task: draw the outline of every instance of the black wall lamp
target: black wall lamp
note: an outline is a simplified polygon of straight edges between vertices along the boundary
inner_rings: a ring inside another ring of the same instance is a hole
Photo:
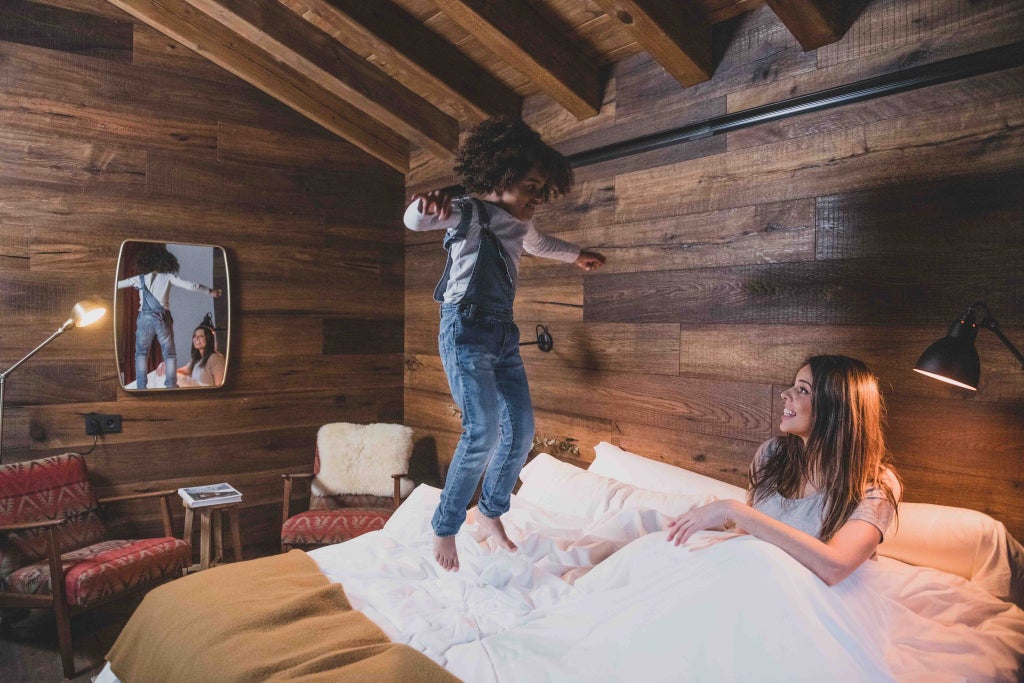
[[[542,352],[550,352],[553,348],[553,339],[546,326],[539,324],[536,327],[536,341],[525,342],[521,342],[519,346],[532,345],[537,345]]]
[[[983,327],[993,332],[1014,355],[1024,368],[1024,356],[1007,338],[1000,329],[997,321],[993,319],[985,302],[976,302],[970,306],[964,314],[952,324],[946,336],[929,346],[922,355],[914,368],[915,371],[959,387],[976,391],[980,377],[980,361],[975,345],[978,326]],[[984,312],[979,323],[976,312],[979,308]]]

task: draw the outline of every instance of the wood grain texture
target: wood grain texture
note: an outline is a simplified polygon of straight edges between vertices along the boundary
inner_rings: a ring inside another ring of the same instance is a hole
[[[524,348],[535,411],[560,415],[544,437],[607,439],[623,448],[743,486],[751,457],[761,441],[777,433],[781,392],[807,355],[840,352],[865,360],[876,374],[889,408],[888,439],[909,500],[975,508],[1002,520],[1017,538],[1024,537],[1024,510],[1021,506],[1024,372],[994,335],[981,333],[976,342],[982,362],[982,388],[976,393],[949,388],[910,371],[918,356],[973,300],[986,299],[1015,345],[1024,345],[1022,205],[1022,69],[1011,69],[762,125],[660,151],[578,169],[576,190],[537,211],[539,228],[602,251],[610,259],[604,269],[581,276],[561,266],[523,259],[517,317],[523,330],[538,321],[550,325],[557,350],[545,356]],[[647,55],[631,55],[612,67],[614,95],[599,118],[573,125],[541,97],[526,98],[526,118],[564,150],[593,149],[636,133],[664,130],[720,112],[740,109],[1018,40],[1021,8],[1012,3],[973,4],[962,0],[874,0],[838,42],[806,53],[767,6],[729,20],[712,29],[717,68],[708,82],[685,89]],[[444,256],[433,236],[413,235],[406,240],[406,417],[451,449],[457,439],[458,422],[436,352],[437,307],[428,297]],[[449,170],[423,166],[414,178],[419,188],[443,185]],[[644,332],[678,327],[678,370],[665,357],[673,344]],[[585,465],[592,444],[578,443],[579,453],[558,456]],[[595,421],[593,429],[575,429],[564,420]]]
[[[766,0],[767,4],[799,42],[806,52],[837,41],[842,37],[846,27],[846,18],[843,11],[844,3],[833,0]]]
[[[680,83],[688,87],[707,80],[712,74],[711,26],[703,12],[688,4],[671,3],[664,0],[595,0],[609,16],[615,17],[640,45]]]
[[[302,14],[311,22],[336,31],[340,40],[370,59],[393,77],[410,86],[415,83],[429,95],[437,93],[442,97],[456,102],[455,106],[466,116],[478,120],[501,115],[518,115],[522,99],[492,75],[445,40],[424,26],[413,16],[393,3],[367,3],[360,0],[299,0],[291,3],[293,9],[304,8]]]
[[[528,76],[533,82],[581,119],[598,114],[601,101],[601,84],[598,69],[568,38],[548,22],[529,4],[520,0],[507,0],[501,3],[485,2],[478,0],[434,0],[442,11],[520,71]]]
[[[133,33],[131,22],[101,17],[19,0],[6,0],[3,7],[4,19],[0,24],[0,41],[26,44],[53,50],[129,63],[132,59]]]
[[[391,130],[369,119],[346,101],[281,63],[259,48],[233,38],[232,32],[182,0],[110,0],[117,6],[140,20],[215,62],[222,67],[328,129],[345,138],[397,170],[404,172],[408,167],[408,142]]]
[[[0,310],[0,365],[7,367],[52,333],[85,294],[112,297],[118,248],[125,238],[220,244],[228,253],[234,294],[230,367],[226,387],[213,391],[136,395],[119,389],[111,322],[63,334],[9,377],[5,399],[4,463],[93,448],[93,437],[85,435],[83,415],[92,412],[122,415],[123,432],[102,436],[86,458],[100,493],[124,493],[227,480],[245,493],[241,535],[249,548],[273,547],[280,531],[280,473],[310,468],[317,428],[327,422],[403,421],[403,344],[352,346],[331,337],[326,355],[324,328],[337,329],[339,318],[399,334],[403,307],[401,203],[404,177],[358,148],[317,126],[172,40],[157,35],[108,3],[54,1],[74,19],[52,25],[69,41],[26,44],[0,38]],[[85,53],[78,47],[96,40],[95,24],[125,24],[135,37],[133,61]],[[150,508],[127,506],[124,529],[159,528],[159,518]],[[45,23],[53,13],[41,4],[22,2],[29,18]]]
[[[331,36],[301,18],[279,3],[258,3],[251,0],[189,0],[190,4],[215,19],[239,37],[266,51],[277,60],[313,82],[325,88],[362,112],[366,118],[383,124],[400,135],[440,156],[446,156],[454,151],[458,141],[458,122],[406,87],[388,76]]]
[[[950,303],[986,300],[1004,313],[1008,325],[1024,324],[1024,311],[1013,303],[1024,282],[1024,247],[1008,251],[973,253],[955,259],[947,255],[908,259],[900,255],[801,263],[594,276],[586,280],[584,294],[584,320],[596,322],[665,322],[821,324],[849,324],[867,320],[872,324],[948,324]]]

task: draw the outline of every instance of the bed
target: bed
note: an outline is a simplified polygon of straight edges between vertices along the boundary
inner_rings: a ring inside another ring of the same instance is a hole
[[[755,538],[714,531],[702,532],[681,548],[665,542],[665,525],[672,516],[718,497],[743,497],[742,489],[602,444],[589,471],[540,454],[525,468],[505,524],[520,550],[514,554],[480,540],[472,515],[457,538],[461,570],[447,574],[432,560],[430,518],[441,492],[425,485],[415,489],[382,530],[307,554],[328,582],[341,585],[352,607],[373,622],[390,641],[412,648],[460,679],[471,682],[674,680],[820,680],[823,674],[841,681],[1017,681],[1024,661],[1024,613],[1021,609],[1024,553],[1002,524],[981,513],[944,506],[901,504],[899,529],[890,529],[876,561],[870,561],[832,589],[780,550]],[[98,683],[116,682],[116,660],[97,677]],[[202,651],[187,654],[201,673]],[[160,640],[156,631],[138,642]],[[147,608],[148,596],[132,620]]]

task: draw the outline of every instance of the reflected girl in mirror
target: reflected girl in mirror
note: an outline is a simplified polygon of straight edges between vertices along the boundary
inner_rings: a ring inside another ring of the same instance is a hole
[[[117,282],[117,289],[137,288],[140,293],[140,306],[136,328],[135,363],[137,389],[148,389],[148,353],[154,338],[158,340],[165,365],[165,388],[176,388],[178,375],[173,330],[173,319],[169,308],[170,288],[174,286],[187,290],[204,292],[215,298],[221,296],[221,290],[177,277],[180,267],[178,260],[162,243],[149,243],[136,256],[137,275]]]

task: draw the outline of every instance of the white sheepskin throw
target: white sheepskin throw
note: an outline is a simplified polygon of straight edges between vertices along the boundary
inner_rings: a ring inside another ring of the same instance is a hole
[[[317,445],[320,461],[320,470],[314,482],[316,488],[328,494],[364,494],[388,497],[393,495],[394,485],[391,475],[408,472],[413,443],[413,430],[409,427],[396,424],[379,423],[366,425],[339,422],[324,425],[318,430]],[[414,487],[413,482],[403,478],[401,485],[402,497],[408,495]]]

